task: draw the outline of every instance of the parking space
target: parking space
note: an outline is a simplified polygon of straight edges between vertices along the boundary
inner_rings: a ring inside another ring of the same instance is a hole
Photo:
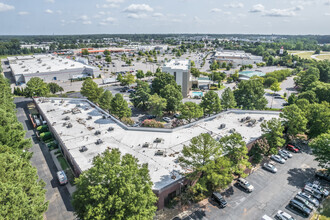
[[[288,207],[290,200],[294,198],[297,193],[302,189],[305,183],[314,179],[314,175],[317,168],[317,162],[313,160],[313,157],[307,149],[302,153],[293,154],[293,158],[287,160],[285,164],[276,163],[276,165],[278,172],[274,174],[261,168],[258,169],[246,178],[254,187],[254,191],[250,193],[245,192],[241,187],[235,185],[230,187],[224,192],[222,193],[228,204],[226,208],[221,208],[209,202],[204,208],[199,211],[203,213],[203,217],[193,218],[191,219],[228,219],[233,220],[240,219],[244,219],[248,220],[253,219],[260,219],[265,214],[273,218],[279,209],[288,213],[296,219],[300,220],[305,219],[302,215]]]

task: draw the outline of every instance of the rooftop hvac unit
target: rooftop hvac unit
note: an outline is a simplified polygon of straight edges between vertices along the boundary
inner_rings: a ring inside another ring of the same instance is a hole
[[[235,128],[233,128],[229,130],[229,133],[234,133],[236,131]]]
[[[25,69],[24,72],[30,71],[29,70],[29,69]]]
[[[71,117],[67,116],[63,119],[65,120],[69,120],[70,118]]]
[[[157,138],[153,141],[156,143],[160,143],[164,140],[161,138]]]
[[[96,142],[97,145],[102,144],[104,142],[100,139],[99,138]]]
[[[95,135],[100,135],[102,133],[100,132],[102,131],[96,130],[94,134]]]
[[[81,152],[84,152],[88,150],[89,149],[85,146],[83,146],[79,148],[80,153]]]
[[[113,131],[114,129],[114,127],[110,127],[109,126],[108,131]]]
[[[107,118],[106,115],[103,115],[102,118],[105,119]]]
[[[65,64],[68,64],[68,62],[65,62]]]
[[[19,63],[19,65],[22,65],[24,63]]]
[[[46,66],[45,62],[42,66]]]
[[[52,57],[51,60],[54,60],[56,58]]]
[[[226,127],[226,124],[221,124],[219,128],[222,129]]]
[[[150,145],[150,143],[146,142],[141,146],[144,148],[148,148]]]
[[[75,66],[75,64],[71,64],[71,67]]]
[[[259,120],[259,121],[263,121],[264,119],[264,117],[260,117]]]
[[[246,120],[250,120],[251,118],[252,117],[248,116],[247,115]]]
[[[27,66],[23,66],[20,68],[25,68]]]
[[[51,69],[51,66],[48,66],[47,69]]]
[[[155,152],[155,156],[164,156],[165,154],[164,150],[158,150]]]
[[[62,62],[61,58],[59,61],[60,62]]]
[[[68,123],[67,128],[72,128],[73,125],[70,123]]]
[[[92,116],[88,116],[87,119],[87,120],[91,120],[92,118]]]

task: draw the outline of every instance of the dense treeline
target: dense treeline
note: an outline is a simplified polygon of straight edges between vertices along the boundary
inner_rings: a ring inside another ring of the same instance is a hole
[[[38,177],[36,168],[32,166],[29,160],[31,158],[32,154],[26,150],[31,147],[31,142],[29,139],[25,139],[25,132],[22,125],[17,119],[10,86],[6,79],[1,74],[0,77],[0,104],[0,182],[0,219],[43,219],[43,213],[48,209],[48,202],[45,201],[45,183]]]

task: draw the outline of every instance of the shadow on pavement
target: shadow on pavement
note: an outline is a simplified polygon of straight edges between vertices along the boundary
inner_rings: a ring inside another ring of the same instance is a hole
[[[233,195],[234,194],[234,190],[233,186],[231,186],[222,193],[221,194],[226,197],[229,197]]]
[[[201,219],[205,219],[203,218],[207,215],[205,215],[205,211],[201,210],[197,210],[199,211],[196,211],[190,215],[182,219],[183,220],[192,220],[192,219],[196,220]]]
[[[288,205],[284,208],[295,214],[303,218],[307,218],[307,217],[303,215],[299,212],[294,209],[289,207],[289,205]]]
[[[307,181],[314,177],[316,170],[315,168],[308,168],[304,169],[300,168],[296,168],[288,170],[288,174],[290,175],[287,179],[289,184],[298,188],[302,188]]]

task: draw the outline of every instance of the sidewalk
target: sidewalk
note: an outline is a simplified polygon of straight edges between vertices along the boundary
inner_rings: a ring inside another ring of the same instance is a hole
[[[57,151],[56,148],[54,151],[53,149],[50,153],[53,160],[56,166],[58,171],[61,170],[62,170],[62,168],[54,153]],[[76,190],[76,186],[72,186],[69,181],[66,185],[65,185],[68,190],[70,194],[70,196],[72,196],[74,191]]]

